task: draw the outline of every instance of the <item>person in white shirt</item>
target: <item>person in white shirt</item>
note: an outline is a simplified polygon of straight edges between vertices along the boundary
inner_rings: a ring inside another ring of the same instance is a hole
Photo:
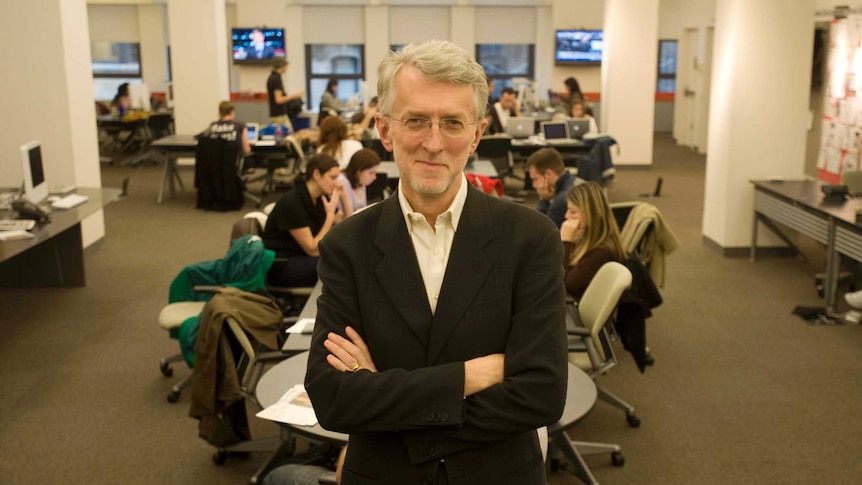
[[[583,118],[589,120],[589,128],[588,133],[598,133],[598,129],[597,124],[595,120],[591,115],[586,112],[585,104],[581,101],[575,101],[572,105],[570,116],[572,118]]]
[[[344,196],[339,203],[338,209],[342,211],[344,219],[350,216],[355,212],[368,206],[366,187],[377,179],[377,170],[381,162],[379,155],[374,150],[362,148],[353,155],[348,165],[339,176],[338,180],[342,183]]]
[[[339,161],[339,165],[342,170],[346,168],[352,156],[363,147],[362,143],[349,138],[347,124],[338,116],[327,116],[321,123],[320,128],[319,141],[320,145],[316,152],[327,154]]]
[[[490,134],[505,133],[508,121],[511,116],[521,116],[521,114],[515,92],[512,88],[507,87],[502,90],[500,98],[494,105],[490,113],[491,117],[488,130]]]

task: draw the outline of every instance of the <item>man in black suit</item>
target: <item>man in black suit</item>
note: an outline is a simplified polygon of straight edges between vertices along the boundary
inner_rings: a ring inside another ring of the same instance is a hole
[[[467,52],[447,41],[428,41],[390,53],[378,68],[380,107],[376,120],[382,144],[393,153],[401,176],[397,194],[339,224],[321,241],[318,274],[323,283],[305,383],[322,427],[351,434],[341,484],[380,483],[532,485],[545,482],[545,470],[536,429],[557,422],[565,404],[567,369],[564,291],[562,281],[562,248],[556,226],[538,212],[482,193],[467,183],[463,170],[486,127],[487,86],[482,68]]]
[[[265,37],[263,32],[259,29],[254,29],[250,35],[252,43],[248,45],[247,59],[271,59],[275,54],[274,49],[270,46],[265,44]]]

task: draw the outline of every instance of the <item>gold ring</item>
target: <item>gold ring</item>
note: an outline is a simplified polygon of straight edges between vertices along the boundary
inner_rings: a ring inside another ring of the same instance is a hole
[[[355,372],[359,370],[361,367],[360,363],[357,361],[356,361],[351,369],[350,368],[351,372]]]

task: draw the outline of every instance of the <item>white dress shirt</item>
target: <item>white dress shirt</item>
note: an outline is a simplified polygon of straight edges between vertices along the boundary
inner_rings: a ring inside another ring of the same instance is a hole
[[[452,244],[463,210],[467,194],[467,178],[462,174],[460,187],[448,209],[438,216],[433,229],[424,215],[413,210],[403,193],[400,182],[398,188],[398,196],[401,208],[404,215],[408,231],[412,241],[432,313],[436,313],[436,308],[451,249]]]
[[[510,115],[510,110],[503,108],[499,101],[494,104],[494,108],[501,123],[502,128],[505,130],[507,126]]]

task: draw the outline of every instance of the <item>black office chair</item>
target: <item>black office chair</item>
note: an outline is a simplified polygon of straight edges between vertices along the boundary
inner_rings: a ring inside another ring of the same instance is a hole
[[[521,178],[514,176],[512,171],[514,164],[511,149],[511,138],[500,136],[495,136],[491,137],[482,137],[477,148],[477,159],[490,160],[498,173],[498,177],[502,180],[506,177]]]
[[[383,145],[380,139],[370,139],[366,140],[362,140],[363,147],[373,150],[377,153],[381,160],[382,161],[394,161],[392,152],[386,150]]]
[[[244,197],[254,202],[257,208],[261,203],[261,199],[247,191],[241,175],[242,167],[241,149],[237,142],[204,135],[198,139],[195,157],[195,186],[198,190],[196,207],[200,209],[221,211],[238,210],[244,206]]]

